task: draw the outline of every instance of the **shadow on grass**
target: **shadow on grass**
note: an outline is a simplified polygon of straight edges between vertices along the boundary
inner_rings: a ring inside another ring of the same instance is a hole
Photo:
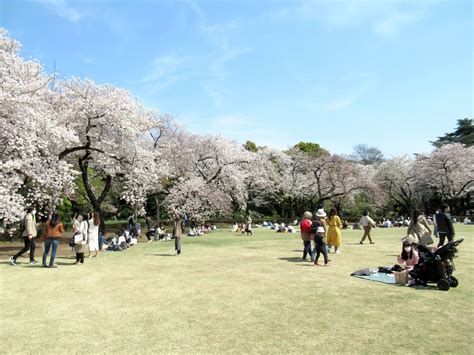
[[[167,257],[172,257],[176,255],[174,254],[144,254],[144,256],[152,256]]]
[[[60,266],[76,266],[75,263],[76,262],[72,263],[58,262],[56,262],[55,265]]]
[[[419,285],[407,286],[405,285],[393,284],[394,286],[402,288],[407,288],[412,289],[418,291],[439,291],[438,287],[435,285],[425,285],[427,286]]]
[[[58,259],[65,260],[74,260],[77,258],[74,256],[56,256],[55,259],[58,260]]]
[[[0,246],[0,253],[4,253],[14,251],[18,251],[22,249],[22,246]]]
[[[306,262],[304,261],[299,257],[280,257],[282,258],[277,258],[280,260],[289,262],[294,263],[302,263]]]

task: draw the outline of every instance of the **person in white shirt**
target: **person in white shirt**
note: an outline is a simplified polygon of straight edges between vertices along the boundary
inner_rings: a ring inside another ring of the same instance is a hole
[[[99,245],[99,233],[100,221],[100,217],[99,213],[95,212],[92,214],[92,218],[89,220],[88,239],[89,249],[89,253],[88,257],[91,258],[92,254],[92,252],[95,252],[95,257],[98,257]]]
[[[368,211],[365,211],[359,222],[359,226],[360,226],[364,229],[364,233],[362,238],[359,244],[363,244],[366,238],[368,237],[370,244],[374,244],[370,234],[372,227],[376,225],[373,219],[370,218],[369,213]]]
[[[77,222],[79,223],[78,228],[75,233],[75,244],[74,248],[76,253],[76,265],[80,265],[84,264],[84,253],[86,248],[88,237],[89,222],[87,214],[79,214],[77,218]]]
[[[232,228],[232,232],[236,232],[238,231],[239,227],[237,223],[238,222],[235,222]]]

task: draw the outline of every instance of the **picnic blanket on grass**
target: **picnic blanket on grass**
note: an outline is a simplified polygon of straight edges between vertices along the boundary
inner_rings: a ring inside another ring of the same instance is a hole
[[[389,268],[385,267],[377,267],[379,268],[367,269],[363,269],[354,272],[350,275],[355,277],[387,284],[396,284],[394,274],[389,271]]]

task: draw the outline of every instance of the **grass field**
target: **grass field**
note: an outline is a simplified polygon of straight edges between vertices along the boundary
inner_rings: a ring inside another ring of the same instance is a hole
[[[254,237],[242,237],[226,231],[216,232],[200,238],[186,238],[183,243],[183,255],[175,258],[172,242],[141,244],[123,253],[103,253],[100,258],[87,260],[84,266],[73,266],[72,256],[61,256],[58,269],[44,269],[23,264],[13,267],[3,258],[0,268],[0,353],[220,353],[224,352],[243,353],[474,353],[474,226],[456,225],[458,237],[466,237],[456,262],[459,287],[446,292],[431,288],[421,290],[377,283],[349,277],[350,273],[361,268],[393,264],[400,249],[403,229],[374,230],[375,245],[359,245],[360,231],[343,232],[342,254],[331,254],[332,266],[325,268],[301,262],[302,243],[298,236],[277,234],[266,230],[255,230]]]

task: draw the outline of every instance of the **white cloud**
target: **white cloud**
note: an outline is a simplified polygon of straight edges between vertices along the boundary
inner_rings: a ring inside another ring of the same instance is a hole
[[[178,81],[188,79],[195,74],[195,66],[198,59],[190,56],[179,55],[174,53],[170,53],[158,56],[153,59],[150,70],[144,78],[140,82],[144,84],[151,84],[158,88],[162,89]]]
[[[208,67],[210,73],[214,75],[217,78],[221,80],[225,79],[228,75],[227,67],[228,63],[236,59],[242,55],[252,51],[248,48],[236,48],[224,47],[219,49],[217,54],[211,61]]]
[[[367,26],[376,34],[381,36],[388,35],[393,35],[402,31],[408,25],[421,21],[424,17],[429,7],[436,3],[436,0],[428,1],[410,2],[398,0],[346,0],[344,1],[303,1],[291,6],[279,9],[279,10],[264,17],[265,20],[289,20],[316,21],[330,28],[341,28],[357,26]]]
[[[215,107],[220,107],[224,104],[226,100],[230,95],[230,91],[226,88],[221,88],[211,83],[202,83],[201,86],[208,96],[209,96],[213,103]]]
[[[85,13],[79,11],[71,6],[67,4],[66,0],[40,0],[38,2],[48,7],[52,8],[56,11],[57,15],[72,22],[78,22],[81,18],[85,16]]]
[[[393,35],[399,33],[403,28],[412,23],[417,22],[421,20],[421,16],[416,14],[402,13],[395,13],[375,23],[373,28],[376,33],[380,35]]]
[[[222,117],[218,117],[213,120],[213,124],[226,129],[230,127],[231,128],[239,127],[239,128],[252,126],[252,124],[250,120],[249,119],[237,116],[220,116]]]
[[[219,116],[212,118],[205,118],[198,114],[194,113],[184,113],[177,118],[178,123],[181,123],[183,127],[193,132],[200,134],[209,134],[220,135],[224,137],[235,141],[241,144],[248,140],[254,141],[257,145],[281,149],[286,149],[296,143],[297,139],[291,131],[266,125],[260,120],[241,114],[230,114]]]
[[[358,97],[359,96],[353,95],[355,96],[350,96],[339,99],[334,100],[329,102],[325,105],[324,104],[324,109],[327,111],[339,111],[347,108],[351,106],[357,101]]]

